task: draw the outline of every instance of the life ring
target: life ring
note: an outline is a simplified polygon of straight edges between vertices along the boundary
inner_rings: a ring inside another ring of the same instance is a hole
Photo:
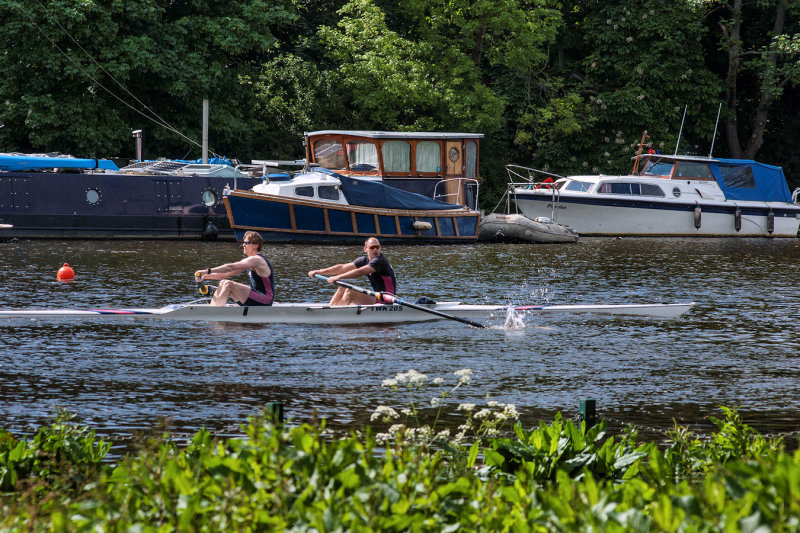
[[[546,184],[553,183],[554,181],[551,177],[547,177],[542,183],[536,185],[534,189],[538,189],[544,187],[550,190],[551,186]]]

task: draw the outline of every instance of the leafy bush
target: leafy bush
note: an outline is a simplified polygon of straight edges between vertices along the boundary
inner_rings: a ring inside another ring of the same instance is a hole
[[[705,441],[678,427],[674,443],[662,452],[656,444],[637,444],[635,432],[610,437],[603,422],[589,430],[561,417],[528,431],[516,424],[513,437],[478,439],[470,447],[434,446],[405,439],[400,431],[383,448],[371,429],[332,439],[323,425],[273,425],[266,414],[250,419],[241,438],[221,440],[201,429],[184,448],[169,440],[147,442],[138,451],[113,462],[103,460],[109,447],[86,428],[72,424],[64,413],[29,441],[16,439],[7,432],[0,433],[0,471],[6,480],[0,496],[0,531],[256,531],[279,530],[315,531],[454,531],[459,529],[496,531],[797,531],[800,525],[800,453],[786,454],[780,441],[764,439],[741,421],[735,410],[724,409],[725,419],[716,421],[720,430]]]

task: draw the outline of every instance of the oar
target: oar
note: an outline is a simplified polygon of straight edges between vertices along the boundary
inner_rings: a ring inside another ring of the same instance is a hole
[[[338,281],[334,281],[335,284],[348,289],[375,297],[398,305],[402,305],[447,319],[461,322],[479,328],[484,328],[488,327],[483,324],[459,317],[451,315],[419,305],[410,303],[394,295],[384,293],[380,293],[344,282]],[[328,277],[315,273],[315,277],[321,280],[327,281]]]

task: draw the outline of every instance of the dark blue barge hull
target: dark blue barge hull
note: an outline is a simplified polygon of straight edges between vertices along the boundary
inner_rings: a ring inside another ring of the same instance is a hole
[[[184,176],[140,174],[102,173],[0,172],[0,223],[12,224],[13,228],[0,230],[0,238],[93,238],[234,239],[234,234],[229,224],[222,198],[225,186],[251,188],[260,182],[261,178],[236,178],[212,176]]]
[[[323,203],[256,193],[240,190],[234,190],[224,198],[229,215],[230,226],[234,228],[237,239],[241,240],[248,230],[258,231],[268,242],[323,242],[332,243],[363,242],[367,237],[376,236],[385,242],[456,243],[476,242],[480,216],[479,212],[455,206],[452,211],[384,209]],[[430,229],[419,229],[421,224],[414,223],[429,223]]]

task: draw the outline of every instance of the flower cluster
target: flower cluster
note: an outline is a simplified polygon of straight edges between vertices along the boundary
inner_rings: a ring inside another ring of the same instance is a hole
[[[459,403],[455,411],[465,419],[457,428],[454,435],[448,427],[437,431],[437,425],[447,404],[446,400],[462,386],[472,384],[473,370],[465,368],[452,373],[458,379],[454,385],[443,390],[437,395],[430,398],[429,405],[436,410],[436,415],[432,423],[423,423],[418,406],[422,403],[419,398],[423,387],[428,383],[433,386],[445,386],[445,378],[437,377],[429,382],[427,376],[415,370],[397,374],[394,378],[384,380],[382,385],[395,391],[407,394],[407,407],[397,410],[391,406],[379,405],[371,415],[371,422],[379,421],[390,426],[386,432],[376,434],[376,439],[380,442],[389,442],[399,437],[406,441],[425,446],[447,443],[451,446],[460,446],[469,438],[476,440],[498,436],[502,428],[509,423],[514,424],[519,420],[519,415],[514,405],[489,400],[485,407],[478,408],[475,403]],[[404,423],[397,422],[400,416],[405,417]]]

